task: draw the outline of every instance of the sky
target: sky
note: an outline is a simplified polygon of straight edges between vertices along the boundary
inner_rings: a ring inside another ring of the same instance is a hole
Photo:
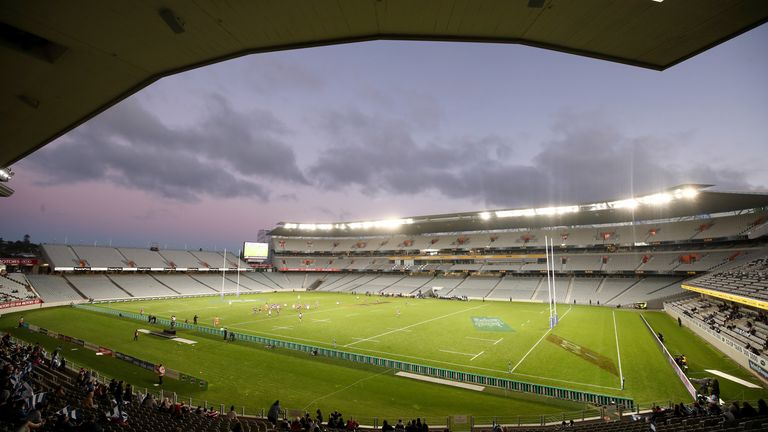
[[[688,182],[715,184],[721,190],[768,191],[768,50],[768,26],[764,25],[662,72],[523,46],[467,43],[378,41],[246,56],[161,79],[14,165],[13,197],[0,199],[0,237],[13,240],[29,233],[36,242],[138,246],[156,243],[169,248],[235,249],[281,221],[315,223],[379,219],[465,211],[573,204],[643,195]]]

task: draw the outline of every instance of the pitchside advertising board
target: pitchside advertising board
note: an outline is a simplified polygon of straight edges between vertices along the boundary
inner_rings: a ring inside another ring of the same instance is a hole
[[[246,260],[262,261],[267,259],[269,250],[269,243],[245,242],[243,249],[243,255]]]

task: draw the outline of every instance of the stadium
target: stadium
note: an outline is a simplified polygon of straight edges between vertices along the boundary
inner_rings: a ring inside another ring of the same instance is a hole
[[[688,183],[595,201],[365,220],[308,220],[289,214],[255,243],[255,232],[246,236],[240,251],[61,243],[3,242],[0,256],[2,415],[0,430],[62,430],[183,431],[365,430],[546,431],[567,429],[589,431],[768,430],[768,240],[768,193],[724,190],[710,184]],[[257,9],[255,5],[216,11],[227,18],[217,22],[195,15],[204,8],[188,4],[114,17],[112,9],[92,6],[99,27],[130,22],[147,31],[140,41],[82,25],[82,19],[51,4],[4,6],[2,51],[16,78],[4,91],[33,110],[12,110],[0,129],[6,135],[0,166],[12,164],[162,76],[246,54],[377,39],[430,40],[519,43],[661,71],[768,21],[768,8],[761,2],[743,1],[728,9],[686,1],[657,13],[648,4],[615,6],[600,15],[595,38],[572,38],[557,22],[580,22],[582,15],[558,0],[522,2],[466,13],[468,23],[503,14],[537,30],[526,34],[490,33],[470,25],[438,30],[414,19],[402,2],[384,0],[365,6],[344,2],[326,16],[328,27],[267,40],[247,31],[249,23],[234,16]],[[81,41],[108,44],[144,63],[140,73],[124,65],[121,56],[56,38],[52,30],[64,26]],[[611,28],[636,13],[649,27],[662,26],[687,43],[670,44],[639,30]],[[312,28],[282,4],[268,8],[290,28]],[[60,78],[40,85],[24,81],[37,67],[32,59],[54,65],[42,74]],[[63,95],[76,88],[79,97],[40,101],[29,89]],[[171,39],[189,33],[200,50],[175,51],[182,43]],[[202,43],[224,27],[238,42]],[[13,171],[4,168],[0,194],[10,196]],[[429,2],[422,12],[437,19],[443,2]],[[628,41],[610,46],[594,42],[598,36]],[[687,19],[698,20],[698,26],[681,26]],[[158,43],[145,52],[141,41]],[[28,15],[45,11],[36,22]]]

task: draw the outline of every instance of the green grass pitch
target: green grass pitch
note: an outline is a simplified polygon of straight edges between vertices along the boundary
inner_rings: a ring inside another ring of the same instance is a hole
[[[549,332],[546,304],[367,297],[352,294],[285,292],[233,296],[111,303],[104,307],[192,321],[196,313],[202,325],[211,326],[215,316],[231,331],[271,337],[364,354],[566,388],[631,397],[645,407],[652,402],[687,400],[687,395],[642,322],[638,311],[558,304],[560,324]],[[26,322],[93,342],[209,380],[208,391],[194,391],[170,382],[165,388],[201,400],[247,407],[246,412],[268,407],[277,398],[285,407],[298,410],[337,409],[360,418],[428,417],[438,419],[447,415],[508,416],[557,413],[584,409],[582,404],[489,389],[479,392],[398,377],[390,370],[278,349],[272,350],[246,342],[231,343],[192,331],[179,330],[180,336],[199,342],[191,346],[143,334],[135,343],[131,341],[134,328],[157,329],[146,323],[65,307],[24,312]],[[757,383],[757,379],[677,325],[669,316],[659,312],[643,312],[651,324],[663,331],[673,352],[683,348],[691,361],[692,377],[706,369],[717,369]],[[140,386],[151,386],[156,378],[150,373],[115,359],[95,357],[91,351],[64,347],[69,359],[97,368],[110,375],[125,378]],[[53,347],[63,342],[14,328],[17,314],[1,318],[0,325],[15,335]],[[724,397],[754,399],[768,396],[764,389],[754,390],[720,379]],[[253,309],[266,303],[288,304],[279,314],[253,313]],[[308,304],[301,320],[291,306],[297,303]],[[626,380],[622,391],[620,375]]]

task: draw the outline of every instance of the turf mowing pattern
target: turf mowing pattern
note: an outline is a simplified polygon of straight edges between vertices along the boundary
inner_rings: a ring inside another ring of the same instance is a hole
[[[425,300],[358,296],[353,294],[281,292],[221,298],[216,297],[112,303],[101,305],[112,309],[156,315],[165,318],[175,315],[180,323],[198,314],[201,325],[211,326],[215,316],[220,318],[221,326],[233,331],[275,338],[438,367],[603,394],[631,397],[645,407],[652,401],[687,400],[687,394],[662,355],[636,311],[596,307],[559,305],[560,324],[550,332],[546,304],[531,303]],[[29,323],[92,342],[208,380],[208,391],[175,390],[196,398],[260,410],[279,398],[284,407],[296,409],[339,409],[351,416],[389,418],[413,416],[545,414],[579,410],[584,405],[492,389],[481,393],[397,377],[391,370],[278,349],[269,349],[240,341],[233,343],[192,331],[179,330],[179,336],[199,342],[191,346],[143,334],[137,343],[131,340],[135,328],[160,329],[144,323],[66,307],[23,313]],[[140,386],[151,386],[156,377],[124,362],[96,357],[89,350],[65,351],[72,360],[94,366],[113,376],[125,378]],[[675,324],[662,330],[669,343],[691,340],[690,331],[680,328],[664,313],[644,313],[653,326]],[[707,345],[706,366],[758,383],[756,379]],[[765,390],[754,390],[720,379],[724,398],[766,397]],[[64,343],[23,330],[13,330],[15,335],[53,347]],[[279,315],[253,312],[253,308],[269,303],[288,304]],[[290,306],[298,302],[311,305],[300,320]],[[4,317],[0,322],[4,329],[14,328],[16,317]],[[693,366],[698,350],[685,346],[686,352]],[[620,370],[625,379],[626,388],[621,391]]]

